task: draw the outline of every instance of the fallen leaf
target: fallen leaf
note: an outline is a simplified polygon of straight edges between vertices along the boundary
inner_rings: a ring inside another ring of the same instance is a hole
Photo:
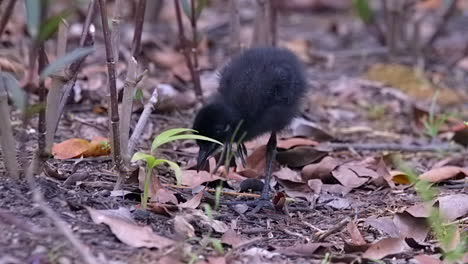
[[[453,194],[455,195],[450,195],[438,198],[439,210],[442,215],[446,220],[450,222],[468,214],[468,194]]]
[[[461,177],[466,177],[468,174],[468,168],[464,168],[456,166],[443,166],[445,167],[441,167],[434,169],[430,170],[424,173],[419,176],[419,179],[424,180],[431,182],[439,182],[460,176]]]
[[[293,182],[303,183],[303,181],[301,177],[298,172],[293,170],[286,167],[282,167],[279,171],[275,172],[273,175],[279,179],[286,180]]]
[[[370,179],[367,176],[371,174],[376,174],[376,172],[360,166],[353,165],[347,164],[343,164],[345,165],[341,165],[332,171],[332,175],[343,185],[347,187],[356,188],[366,183]]]
[[[338,197],[331,195],[325,194],[323,194],[319,196],[318,201],[317,203],[324,206],[329,206],[335,209],[340,210],[346,209],[351,207],[351,204],[349,200],[345,198]]]
[[[468,145],[468,125],[466,124],[462,124],[452,129],[454,133],[454,134],[452,138],[453,141],[463,146],[467,147]]]
[[[317,146],[319,143],[315,141],[305,138],[298,137],[294,137],[292,138],[282,139],[278,140],[277,145],[278,148],[283,149],[290,149],[299,146]]]
[[[110,154],[110,150],[107,146],[108,142],[108,139],[102,140],[98,139],[93,141],[93,143],[83,139],[77,138],[73,138],[64,141],[60,143],[54,145],[52,149],[52,153],[56,159],[67,159],[79,157],[81,156],[88,157],[96,155],[99,156]],[[106,141],[107,143],[102,143]]]
[[[400,253],[405,251],[408,247],[404,240],[400,238],[385,238],[372,244],[370,248],[364,252],[362,257],[367,259],[374,260],[381,259],[387,256]]]
[[[163,204],[170,203],[174,204],[178,204],[178,200],[176,196],[175,197],[175,192],[163,187],[158,177],[149,176],[151,177],[149,183],[148,190],[148,194],[150,201]],[[144,170],[140,170],[138,177],[139,185],[140,190],[144,190],[146,174]]]
[[[418,203],[406,209],[405,211],[414,217],[419,218],[426,218],[430,216],[430,211],[434,203],[435,202],[428,202],[426,203]]]
[[[319,142],[326,141],[330,141],[334,139],[334,136],[333,136],[327,132],[317,124],[304,119],[305,118],[295,118],[291,123],[290,127],[291,127],[294,136],[304,137],[308,138],[312,138]]]
[[[358,245],[366,245],[367,243],[364,239],[355,222],[353,221],[352,221],[347,224],[347,230],[351,237],[351,240],[353,244]]]
[[[183,208],[187,208],[194,209],[198,207],[199,206],[204,195],[204,189],[199,192],[199,193],[192,197],[193,198],[185,202],[178,205],[179,207]]]
[[[129,246],[135,247],[158,248],[163,248],[174,244],[174,241],[165,237],[155,234],[149,226],[138,226],[132,218],[129,210],[122,207],[116,210],[98,210],[88,207],[86,207],[94,223],[99,224],[103,223],[109,226],[113,234],[122,242]]]
[[[330,247],[333,245],[329,243],[307,243],[305,244],[297,244],[292,246],[286,247],[278,247],[275,251],[284,255],[290,256],[311,257],[318,253],[317,252]]]
[[[291,167],[301,167],[312,163],[321,159],[328,154],[326,152],[317,150],[313,147],[309,146],[301,146],[297,147],[287,150],[278,152],[276,159],[280,164],[285,165]]]
[[[332,177],[331,173],[339,164],[338,160],[329,156],[325,157],[318,163],[311,164],[307,165],[302,169],[301,173],[302,177],[304,180],[315,179],[320,179],[325,182],[329,181]]]
[[[198,224],[206,225],[207,226],[211,227],[215,231],[219,233],[223,233],[227,231],[229,229],[227,225],[223,222],[218,220],[211,219],[204,213],[200,210],[192,210],[187,216],[190,221],[194,221]]]
[[[397,183],[406,185],[411,183],[407,175],[403,172],[395,170],[391,170],[393,171],[390,171],[391,176],[393,181]]]
[[[241,236],[242,235],[236,233],[233,229],[229,229],[223,234],[220,241],[231,246],[235,248],[236,247],[246,242],[247,240]]]
[[[184,216],[180,215],[176,215],[174,218],[174,231],[183,238],[190,238],[195,236],[195,231],[194,227],[190,224]]]
[[[412,238],[418,242],[423,242],[426,238],[430,230],[430,228],[427,223],[427,218],[418,218],[411,215],[407,212],[403,212],[395,214],[393,221],[397,227],[400,232],[402,239],[407,237]]]
[[[374,228],[393,238],[397,238],[401,236],[400,232],[398,228],[393,221],[394,220],[390,217],[379,217],[371,216],[365,220],[365,224],[369,225]]]
[[[185,170],[183,171],[182,172],[182,185],[189,186],[187,187],[193,188],[199,186],[204,183],[222,179],[221,177],[217,176],[206,171],[201,171],[197,172],[196,170]]]

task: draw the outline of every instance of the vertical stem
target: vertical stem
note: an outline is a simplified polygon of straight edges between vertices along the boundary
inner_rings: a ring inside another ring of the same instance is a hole
[[[194,89],[198,100],[202,102],[204,101],[200,83],[200,80],[198,75],[198,71],[195,71],[191,56],[190,57],[189,45],[185,37],[184,32],[180,7],[179,0],[174,0],[177,21],[179,34],[179,39],[181,43],[184,55],[186,60],[187,66],[189,68],[192,79],[194,83]]]
[[[2,35],[3,31],[5,28],[7,23],[13,12],[15,4],[16,4],[16,0],[10,0],[7,5],[0,21],[0,36]]]
[[[230,20],[230,55],[234,55],[240,52],[241,48],[240,33],[240,17],[237,2],[237,0],[229,0]]]
[[[116,84],[116,75],[113,48],[111,40],[111,34],[108,23],[107,18],[107,13],[105,4],[103,0],[99,0],[99,4],[104,37],[105,46],[107,62],[108,78],[109,83],[110,103],[110,123],[111,133],[112,155],[114,164],[119,172],[121,169],[121,154],[120,150],[119,129],[119,123],[118,102]],[[124,175],[120,173],[119,175],[120,181]]]
[[[147,208],[147,203],[149,195],[149,189],[152,173],[152,169],[154,168],[147,166],[147,172],[145,176],[144,189],[143,197],[141,203],[142,201],[142,208],[145,209]]]
[[[147,0],[139,0],[137,8],[135,14],[135,29],[132,44],[131,52],[133,57],[137,58],[141,48],[141,38],[143,30],[143,26],[145,17],[146,1]]]

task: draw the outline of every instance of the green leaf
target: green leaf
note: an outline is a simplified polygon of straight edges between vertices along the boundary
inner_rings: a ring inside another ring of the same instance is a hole
[[[211,238],[211,244],[212,244],[214,249],[220,254],[224,254],[224,249],[220,240],[213,238]]]
[[[372,13],[371,9],[367,0],[353,0],[353,6],[356,12],[361,19],[364,23],[368,23],[371,22],[372,18]]]
[[[158,147],[163,144],[171,141],[172,140],[168,140],[171,136],[179,134],[185,132],[194,132],[196,131],[192,129],[182,128],[176,128],[174,129],[170,129],[163,132],[154,138],[152,145],[152,151]]]
[[[30,105],[25,109],[25,114],[27,117],[31,117],[36,114],[37,114],[42,111],[46,109],[46,104],[45,102],[41,102],[36,104]]]
[[[153,168],[157,165],[163,162],[164,161],[159,160],[155,160],[157,159],[153,156],[142,152],[136,152],[133,156],[131,160],[133,162],[140,160],[145,160],[147,164],[147,167],[151,169]]]
[[[85,48],[78,48],[68,53],[67,54],[48,65],[41,73],[40,78],[43,79],[52,74],[64,68],[78,59],[79,59],[88,55],[94,51],[94,47],[87,47]]]
[[[2,81],[6,87],[11,98],[16,107],[20,109],[24,109],[26,105],[25,93],[23,89],[22,90],[18,82],[15,77],[11,74],[6,72],[0,72],[0,81]]]
[[[25,0],[26,14],[27,25],[28,31],[32,38],[35,40],[39,32],[40,21],[41,15],[41,0]]]
[[[158,145],[155,146],[157,147],[152,146],[152,151],[161,145],[172,141],[179,140],[184,140],[188,139],[199,140],[209,141],[220,145],[224,145],[222,143],[214,139],[212,139],[208,137],[200,135],[188,134],[184,134],[182,135],[178,135],[167,138],[163,141],[160,141]]]
[[[38,38],[39,41],[43,41],[48,39],[57,31],[62,20],[70,14],[72,12],[69,10],[67,10],[49,18],[41,25]]]
[[[202,11],[208,2],[205,0],[194,0],[195,6],[195,19],[198,20]],[[191,0],[181,0],[182,6],[182,8],[186,16],[190,19],[192,18],[192,11]]]
[[[196,7],[195,13],[195,17],[197,21],[201,14],[201,13],[205,6],[206,6],[207,2],[206,0],[198,0],[197,3],[198,3]]]
[[[168,164],[171,168],[174,171],[177,183],[177,185],[181,185],[182,179],[182,172],[178,164],[172,161],[171,161],[164,159],[158,159],[158,164],[163,162]]]

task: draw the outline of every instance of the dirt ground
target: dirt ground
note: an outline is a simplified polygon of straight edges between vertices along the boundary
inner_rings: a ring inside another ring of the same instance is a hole
[[[456,117],[445,122],[436,139],[428,137],[416,116],[419,112],[427,114],[434,91],[420,93],[406,90],[377,79],[391,74],[373,69],[378,65],[415,65],[409,54],[391,54],[380,46],[372,35],[349,8],[335,10],[315,10],[308,12],[280,12],[278,19],[278,43],[295,51],[305,63],[310,90],[303,104],[301,118],[318,125],[319,129],[309,129],[306,137],[296,137],[297,128],[287,128],[279,137],[285,141],[292,138],[305,138],[324,143],[324,134],[330,136],[331,141],[354,146],[342,149],[326,149],[319,153],[302,154],[311,161],[301,166],[289,166],[288,175],[275,177],[274,191],[295,198],[279,210],[268,208],[256,214],[251,214],[223,205],[212,211],[213,219],[223,223],[230,232],[214,232],[212,224],[191,219],[192,239],[181,237],[175,215],[191,216],[203,211],[203,204],[192,210],[172,205],[145,211],[140,206],[140,191],[137,177],[133,177],[123,185],[125,196],[116,195],[113,191],[116,175],[109,157],[96,157],[47,160],[44,173],[35,176],[35,185],[41,189],[45,203],[60,217],[92,255],[104,263],[187,263],[195,258],[200,263],[440,263],[441,247],[434,233],[429,233],[417,242],[406,237],[404,249],[395,249],[393,244],[379,260],[363,257],[363,253],[378,241],[391,237],[390,232],[379,227],[380,220],[402,216],[406,209],[422,202],[412,185],[397,182],[392,186],[370,180],[358,186],[347,186],[337,179],[321,179],[319,191],[304,191],[303,186],[314,189],[311,183],[294,181],[293,177],[304,173],[304,167],[329,157],[343,164],[385,160],[387,173],[399,170],[386,158],[397,153],[420,174],[436,167],[455,166],[464,170],[436,184],[439,197],[468,194],[467,176],[468,158],[466,147],[455,147],[448,150],[414,151],[379,149],[380,145],[421,146],[451,142],[454,133],[451,129],[458,120],[468,120],[468,69],[466,64],[450,68],[446,59],[462,54],[468,40],[465,35],[468,9],[461,11],[449,21],[442,35],[435,44],[436,50],[425,62],[425,75],[430,82],[449,91],[440,95],[437,113],[454,113]],[[28,182],[11,180],[0,162],[0,263],[85,263],[79,249],[66,238],[56,223],[35,201]],[[168,14],[163,14],[160,23],[145,25],[142,44],[142,68],[150,69],[141,85],[145,101],[154,87],[162,83],[172,85],[179,97],[168,97],[152,114],[137,149],[148,152],[154,136],[169,128],[190,127],[200,104],[180,102],[179,98],[194,98],[190,81],[185,80],[184,61],[161,66],[161,54],[176,54],[177,34],[173,18]],[[72,138],[90,139],[95,135],[107,137],[106,73],[103,40],[99,32],[96,38],[97,51],[87,59],[77,84],[81,90],[81,99],[69,103],[55,137],[56,143]],[[228,58],[229,31],[226,25],[227,9],[222,3],[213,1],[201,14],[200,30],[207,39],[201,52],[202,84],[206,94],[212,93],[216,84],[210,79]],[[108,225],[94,223],[88,208],[107,210],[122,208],[129,209],[132,219],[140,226],[148,226],[157,234],[176,242],[169,247],[135,247],[123,242]],[[186,171],[195,163],[196,149],[193,141],[180,141],[165,145],[157,152],[160,156],[176,162]],[[194,195],[191,189],[177,187],[173,173],[161,165],[155,173],[167,189],[173,192],[180,203],[191,200]],[[28,141],[20,143],[22,151],[18,156],[31,158],[37,146],[37,116],[33,116],[26,128]],[[450,222],[458,225],[459,243],[463,243],[468,231],[468,215],[463,200],[453,200],[463,212]],[[247,1],[241,1],[242,37],[251,35],[254,20]],[[21,44],[21,34],[14,31],[19,25],[9,25],[13,31],[9,37],[2,36],[2,55]],[[122,29],[123,59],[128,49],[133,29],[128,18]],[[23,129],[19,112],[13,111],[13,127],[16,136]],[[265,143],[264,137],[248,144],[249,155]],[[416,229],[425,224],[425,217],[415,217],[407,227]],[[76,173],[86,173],[88,177],[67,183],[67,178]],[[132,129],[143,109],[138,103],[132,119]],[[238,191],[239,182],[230,180],[225,191]],[[206,241],[214,238],[222,241],[222,252]],[[213,193],[207,193],[201,202],[214,205]],[[221,200],[237,200],[239,195],[223,194]],[[426,262],[417,256],[427,256],[440,262]],[[214,190],[219,182],[207,183],[207,189]],[[123,62],[119,76],[122,82],[126,66]],[[19,57],[19,64],[27,68],[27,59]],[[378,146],[372,149],[361,148],[366,144]],[[291,163],[296,157],[284,154]],[[15,15],[23,12],[22,8],[15,8]],[[70,25],[83,25],[81,19]],[[280,154],[294,148],[279,149]],[[383,175],[377,165],[376,175]],[[358,244],[360,236],[365,242]]]

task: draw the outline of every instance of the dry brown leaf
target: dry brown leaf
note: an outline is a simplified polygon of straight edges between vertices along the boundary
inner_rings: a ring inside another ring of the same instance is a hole
[[[430,170],[424,173],[419,176],[419,179],[424,180],[431,182],[439,182],[460,176],[465,177],[468,175],[468,168],[464,168],[456,166],[445,166],[443,167],[442,167]]]
[[[308,138],[312,138],[320,142],[325,141],[330,141],[334,139],[334,136],[331,135],[318,125],[317,124],[304,119],[305,118],[295,118],[290,125],[294,136],[304,137]]]
[[[328,152],[318,150],[313,147],[309,146],[302,146],[298,147],[283,151],[277,153],[277,157],[276,159],[281,165],[285,165],[291,167],[301,167],[310,164],[319,160],[326,156]]]
[[[428,234],[430,229],[427,223],[427,218],[417,218],[413,216],[406,212],[402,212],[404,213],[399,213],[395,214],[393,221],[399,230],[402,237],[403,238],[407,237],[412,238],[418,242],[423,242],[426,238]]]
[[[375,259],[381,259],[385,257],[386,256],[400,253],[405,251],[408,247],[404,240],[401,238],[385,238],[373,244],[372,244],[370,248],[364,252],[363,257],[364,258],[377,260]]]
[[[176,215],[174,218],[174,231],[180,236],[185,239],[186,238],[190,238],[195,236],[195,229],[187,220],[184,216],[180,215]]]
[[[229,229],[223,234],[221,238],[221,242],[230,245],[235,248],[236,247],[246,242],[247,240],[241,236],[242,235],[236,233],[233,229]]]
[[[358,165],[345,164],[338,167],[332,171],[332,175],[343,185],[347,187],[356,188],[366,183],[370,179],[366,176],[373,174],[376,174],[376,172]]]
[[[354,221],[352,221],[347,224],[347,230],[351,237],[351,240],[353,244],[358,245],[366,245],[367,243],[364,239],[362,235]]]
[[[303,61],[306,62],[310,62],[309,50],[310,48],[310,43],[308,40],[301,38],[297,38],[292,40],[281,42],[280,41],[280,46],[283,46],[292,51]]]
[[[406,185],[411,183],[407,175],[403,172],[395,170],[389,171],[393,181],[397,183]]]
[[[246,159],[246,164],[245,169],[253,171],[257,173],[257,175],[264,173],[266,166],[266,145],[262,145],[255,149]]]
[[[450,195],[443,197],[438,198],[439,209],[443,217],[448,221],[453,221],[460,217],[466,216],[468,213],[468,194],[453,194],[455,195]]]
[[[433,207],[434,202],[430,202],[426,203],[418,203],[406,209],[405,211],[414,217],[419,218],[426,218],[430,216],[430,212],[432,205]]]
[[[213,175],[206,171],[201,171],[197,172],[196,170],[184,170],[186,171],[182,171],[182,184],[191,188],[197,187],[206,182],[210,182],[221,179],[219,176]]]
[[[331,173],[339,164],[338,160],[334,159],[333,157],[327,156],[326,156],[318,163],[311,164],[307,165],[302,169],[301,173],[304,180],[315,179],[320,179],[325,182],[329,181],[332,177]]]
[[[306,244],[297,244],[292,246],[286,247],[277,247],[275,251],[282,254],[289,256],[311,257],[318,253],[319,251],[323,250],[332,246],[332,244],[328,243],[308,243]]]
[[[204,195],[204,189],[199,192],[199,193],[192,197],[193,198],[185,202],[178,205],[179,207],[183,208],[187,208],[194,209],[198,207],[199,206]]]
[[[170,203],[174,204],[178,204],[178,200],[176,196],[174,191],[169,190],[163,187],[158,177],[151,176],[149,184],[148,193],[151,202],[154,202],[164,204]],[[140,170],[138,176],[139,186],[140,190],[144,191],[144,186],[145,182],[146,174],[144,170]]]
[[[88,207],[86,207],[94,223],[99,224],[103,223],[109,226],[112,232],[119,240],[127,245],[134,247],[159,248],[163,248],[172,245],[174,241],[159,235],[155,234],[149,226],[141,226],[136,224],[127,208],[120,208],[116,210],[98,210]]]
[[[54,145],[52,149],[52,153],[56,159],[67,159],[74,158],[82,156],[85,157],[109,155],[110,149],[108,146],[108,139],[99,137],[94,139],[90,142],[86,140],[78,138],[74,138],[66,140],[60,143]]]
[[[223,256],[210,256],[206,259],[208,260],[208,264],[226,264],[227,262],[226,258]]]
[[[282,139],[278,140],[277,145],[278,148],[283,149],[288,149],[293,148],[299,146],[317,146],[319,143],[315,141],[306,138],[296,137],[292,137],[294,138]]]
[[[301,177],[298,172],[293,170],[286,167],[282,167],[281,169],[273,174],[275,176],[279,179],[291,181],[291,182],[304,183]]]
[[[400,232],[391,217],[379,217],[371,216],[365,220],[365,223],[378,230],[386,234],[391,237],[396,238],[401,237]]]

